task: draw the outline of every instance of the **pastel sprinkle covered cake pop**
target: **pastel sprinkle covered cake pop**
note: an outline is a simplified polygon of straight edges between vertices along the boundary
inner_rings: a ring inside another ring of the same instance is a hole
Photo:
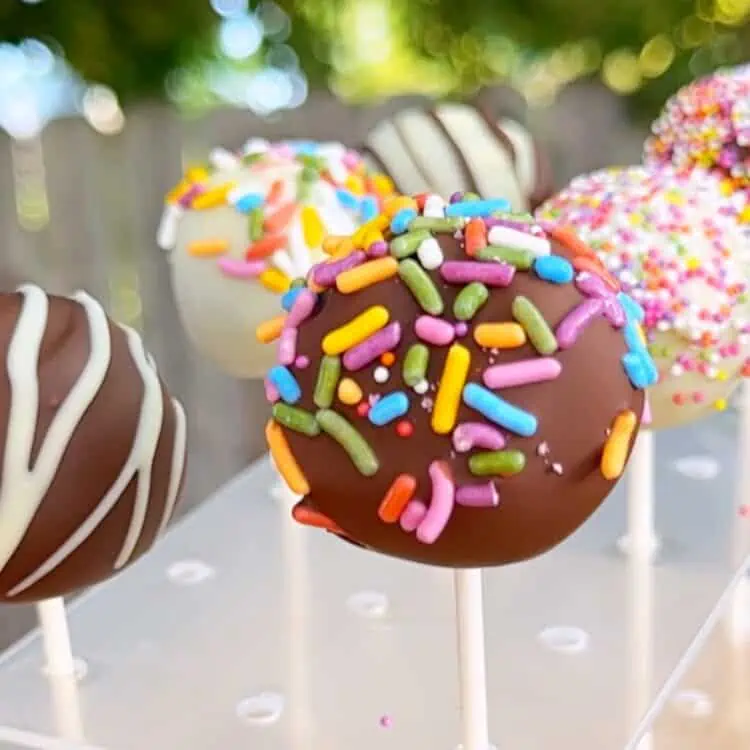
[[[230,375],[242,378],[262,377],[270,362],[269,350],[255,339],[257,324],[279,310],[279,297],[288,291],[293,279],[303,277],[315,261],[322,257],[324,236],[349,236],[357,224],[378,215],[382,198],[392,192],[389,178],[369,172],[358,154],[339,144],[298,141],[274,143],[256,139],[249,141],[237,155],[221,149],[212,152],[209,165],[190,169],[177,187],[169,194],[158,237],[159,244],[170,252],[174,294],[183,324],[197,349]]]
[[[278,361],[267,374],[266,391],[273,412],[265,431],[274,462],[293,492],[303,496],[292,512],[295,519],[381,553],[430,564],[457,567],[492,566],[523,560],[550,549],[575,531],[604,500],[623,472],[639,427],[645,388],[656,380],[656,370],[640,332],[641,307],[625,295],[589,249],[565,229],[543,230],[529,215],[509,213],[507,201],[455,193],[448,202],[433,194],[391,198],[380,215],[358,229],[350,240],[354,250],[317,264],[295,291],[289,314],[276,323]],[[368,242],[370,231],[382,233],[383,240]]]
[[[34,601],[64,595],[110,578],[147,552],[167,527],[177,504],[184,477],[186,454],[186,422],[183,407],[166,392],[153,360],[136,331],[110,322],[100,304],[82,291],[69,298],[49,296],[37,286],[27,285],[14,294],[0,294],[0,346],[6,362],[0,382],[0,455],[3,459],[0,480],[0,601],[13,603]]]
[[[636,167],[608,169],[579,177],[539,210],[538,218],[569,224],[597,254],[608,270],[645,311],[644,324],[649,349],[659,368],[659,384],[648,392],[653,428],[676,426],[724,408],[741,375],[748,373],[750,307],[742,263],[746,240],[722,194],[719,179],[700,170],[682,174],[671,168]]]

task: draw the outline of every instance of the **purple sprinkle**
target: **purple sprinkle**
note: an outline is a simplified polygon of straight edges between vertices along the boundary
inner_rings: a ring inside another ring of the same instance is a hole
[[[306,289],[302,289],[297,295],[287,317],[284,322],[284,329],[292,328],[296,329],[311,315],[317,302],[317,296],[312,290]]]
[[[496,507],[499,503],[499,495],[494,483],[491,481],[483,484],[465,485],[459,486],[456,491],[456,501],[459,505],[471,507]]]
[[[557,327],[555,334],[560,348],[565,349],[571,348],[585,328],[591,321],[602,314],[604,309],[604,300],[593,298],[589,298],[582,302],[570,312],[566,316]]]
[[[374,259],[378,258],[383,257],[388,254],[389,250],[388,244],[384,241],[380,240],[381,241],[376,241],[370,244],[367,250],[367,254],[369,258]]]
[[[614,294],[608,287],[602,278],[595,274],[587,272],[580,272],[575,279],[575,285],[580,292],[586,296],[604,299],[614,296]]]
[[[454,327],[455,331],[457,337],[461,337],[465,336],[468,332],[468,326],[465,322],[461,321],[461,322],[456,323]]]
[[[315,265],[311,272],[313,282],[317,285],[326,288],[334,285],[337,277],[341,273],[362,264],[366,259],[366,255],[362,250],[357,250],[339,260],[325,262]]]
[[[607,319],[614,327],[619,328],[623,327],[627,321],[627,316],[625,310],[616,297],[613,296],[604,300],[604,307],[603,311],[604,315]]]
[[[393,322],[347,351],[343,357],[343,363],[347,370],[352,371],[360,370],[365,367],[383,354],[395,348],[401,340],[401,326],[399,322]]]
[[[468,261],[447,261],[440,268],[440,272],[444,280],[449,283],[464,284],[478,281],[489,286],[506,287],[510,285],[514,277],[515,267],[503,262],[497,263],[487,263]]]
[[[449,199],[449,203],[452,204],[460,202],[463,200],[463,192],[459,191],[458,192],[454,192],[450,197]]]
[[[293,327],[286,327],[280,334],[278,345],[278,363],[287,366],[294,363],[296,356],[297,329]]]

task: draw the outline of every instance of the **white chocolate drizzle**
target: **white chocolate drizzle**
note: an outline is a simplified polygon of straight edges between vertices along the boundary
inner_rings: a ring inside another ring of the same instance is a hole
[[[111,361],[111,343],[108,319],[100,304],[83,291],[71,296],[85,311],[89,332],[89,356],[80,375],[58,408],[43,439],[36,461],[31,466],[31,456],[39,409],[39,356],[48,318],[49,301],[45,291],[27,284],[19,289],[23,297],[22,308],[7,351],[7,369],[10,385],[10,403],[0,486],[0,572],[5,567],[19,547],[44,501],[69,445],[84,415],[96,398],[105,380]],[[131,520],[115,562],[115,571],[130,562],[144,528],[152,486],[152,470],[163,422],[163,396],[155,366],[137,333],[123,326],[131,356],[144,385],[140,413],[131,451],[120,473],[88,517],[58,549],[37,568],[8,592],[9,598],[21,594],[52,572],[89,538],[116,505],[132,480],[136,478],[136,494]],[[175,417],[175,433],[170,475],[159,532],[163,532],[174,510],[185,460],[186,430],[184,411],[178,401],[172,400]]]

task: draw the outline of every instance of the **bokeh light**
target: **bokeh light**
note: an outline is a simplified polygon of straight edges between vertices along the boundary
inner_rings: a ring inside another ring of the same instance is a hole
[[[618,94],[630,94],[638,90],[642,84],[642,76],[638,57],[630,50],[623,49],[609,53],[604,59],[602,66],[602,77],[606,85]]]
[[[94,85],[87,88],[84,94],[81,105],[83,115],[89,124],[98,132],[105,135],[113,135],[121,132],[125,124],[125,118],[116,95],[114,91],[108,87],[100,85]]]
[[[263,40],[263,27],[255,16],[245,15],[224,19],[221,23],[219,29],[218,42],[221,52],[232,60],[243,60],[252,56],[258,51]]]

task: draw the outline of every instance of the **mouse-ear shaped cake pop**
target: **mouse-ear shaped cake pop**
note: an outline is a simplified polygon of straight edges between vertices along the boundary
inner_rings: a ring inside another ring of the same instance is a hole
[[[183,482],[186,453],[186,421],[182,406],[169,395],[161,381],[154,362],[136,331],[111,322],[98,302],[82,291],[69,298],[47,295],[41,288],[28,284],[13,294],[0,294],[0,346],[6,363],[0,381],[0,508],[0,601],[12,603],[34,601],[64,595],[108,579],[146,553],[165,529],[176,507]]]
[[[316,265],[296,292],[288,314],[276,324],[278,363],[267,373],[266,390],[272,413],[265,432],[274,462],[294,493],[304,496],[292,514],[298,522],[323,528],[359,545],[396,557],[449,567],[484,567],[525,560],[551,548],[573,533],[603,501],[624,471],[644,410],[644,388],[656,381],[656,369],[644,345],[638,321],[644,311],[623,293],[592,251],[563,226],[544,229],[527,214],[510,213],[505,199],[484,199],[456,192],[448,202],[433,194],[386,200],[383,212],[348,239],[353,249]],[[373,229],[383,238],[369,243]]]
[[[533,209],[551,195],[553,188],[551,170],[546,154],[528,128],[516,119],[498,114],[485,98],[473,103],[440,103],[433,106],[413,106],[396,113],[376,126],[368,136],[363,152],[373,165],[389,174],[401,192],[411,194],[427,192],[448,195],[457,190],[473,192],[483,195],[504,195],[515,210]]]
[[[720,177],[698,169],[685,174],[670,167],[632,167],[607,169],[578,177],[537,212],[537,218],[569,224],[596,253],[608,270],[645,311],[644,325],[649,349],[660,369],[659,383],[648,392],[653,429],[676,426],[726,408],[728,397],[747,371],[750,352],[750,303],[746,278],[747,238],[735,220],[735,211],[723,194]]]
[[[314,262],[324,256],[322,244],[325,236],[349,236],[358,223],[378,215],[383,197],[392,193],[391,179],[368,170],[359,154],[339,143],[300,141],[271,142],[253,138],[236,154],[219,148],[213,151],[207,165],[188,169],[182,181],[169,193],[158,236],[159,244],[169,252],[174,295],[183,325],[196,348],[227,374],[241,378],[262,378],[270,363],[269,350],[255,339],[256,325],[279,310],[279,300],[296,278],[303,278]]]

